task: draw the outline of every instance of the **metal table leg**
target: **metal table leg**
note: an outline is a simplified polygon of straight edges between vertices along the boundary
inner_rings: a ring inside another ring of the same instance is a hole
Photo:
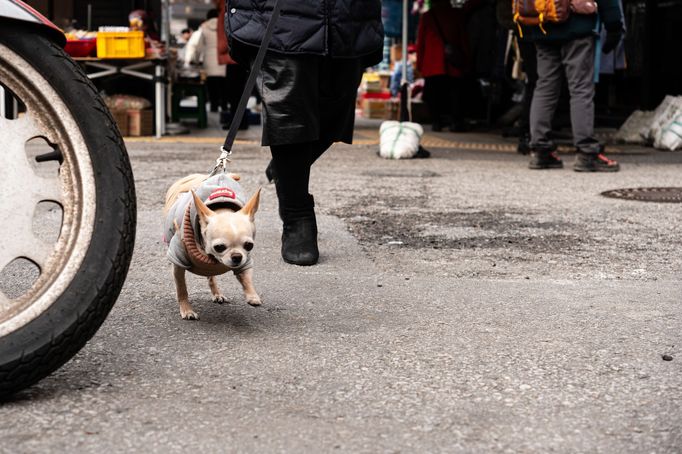
[[[155,69],[155,138],[161,138],[165,133],[166,102],[166,97],[165,90],[166,86],[165,81],[165,66],[162,64],[156,64]]]

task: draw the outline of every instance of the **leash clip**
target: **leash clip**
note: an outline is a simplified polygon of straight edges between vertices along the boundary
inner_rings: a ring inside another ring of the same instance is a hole
[[[215,175],[221,169],[224,173],[227,169],[227,163],[231,162],[230,156],[232,155],[232,150],[226,150],[223,145],[220,148],[221,152],[220,156],[216,161],[216,163],[210,175],[211,176]]]

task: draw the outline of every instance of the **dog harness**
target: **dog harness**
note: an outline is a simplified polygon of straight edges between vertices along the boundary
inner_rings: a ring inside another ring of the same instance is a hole
[[[193,199],[191,192],[181,193],[169,211],[164,224],[164,242],[168,247],[167,256],[172,263],[195,274],[206,276],[213,276],[223,274],[231,270],[234,274],[238,274],[252,267],[252,260],[249,256],[244,264],[236,268],[230,268],[211,255],[205,254],[203,250],[203,241],[198,214]],[[245,205],[246,201],[244,192],[238,182],[231,178],[225,173],[221,172],[207,179],[198,187],[194,189],[197,196],[211,209],[222,208],[229,208],[237,211]]]

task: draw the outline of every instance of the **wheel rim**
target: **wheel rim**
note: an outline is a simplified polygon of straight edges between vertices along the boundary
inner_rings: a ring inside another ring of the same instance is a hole
[[[0,192],[3,196],[0,203],[5,233],[0,250],[0,273],[4,273],[7,265],[18,259],[28,260],[38,268],[39,274],[27,290],[17,296],[9,297],[6,293],[0,292],[0,337],[17,330],[39,316],[59,298],[75,277],[89,247],[95,219],[95,185],[92,164],[86,144],[74,116],[48,81],[20,56],[0,43],[0,83],[15,95],[25,107],[25,113],[16,119],[0,118],[3,146],[0,150],[4,162],[0,169]],[[28,160],[27,141],[38,138],[44,139],[53,149],[60,152],[63,160],[53,178],[48,178],[41,174],[40,165]],[[34,213],[41,202],[52,202],[61,207],[61,222],[57,238],[48,242],[34,231]]]

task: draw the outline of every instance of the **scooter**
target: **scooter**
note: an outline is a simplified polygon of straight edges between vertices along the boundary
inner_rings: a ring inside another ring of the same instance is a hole
[[[65,36],[57,27],[29,6],[18,0],[0,0],[0,232],[0,400],[33,384],[61,366],[80,350],[102,324],[117,298],[124,282],[133,252],[136,222],[136,202],[132,170],[122,138],[110,113],[93,85],[79,66],[64,52]]]

